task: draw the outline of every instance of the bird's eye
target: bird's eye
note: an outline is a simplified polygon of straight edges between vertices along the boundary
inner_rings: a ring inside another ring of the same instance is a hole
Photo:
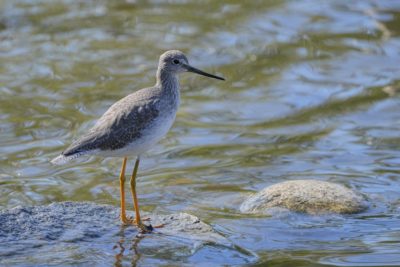
[[[179,64],[180,62],[178,59],[174,59],[173,62],[175,64]]]

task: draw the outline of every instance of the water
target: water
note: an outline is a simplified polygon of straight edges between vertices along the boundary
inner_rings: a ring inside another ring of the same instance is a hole
[[[118,173],[121,159],[90,158],[79,164],[55,168],[48,162],[77,136],[87,130],[112,103],[135,90],[153,84],[159,54],[169,49],[183,49],[193,65],[213,73],[222,74],[228,81],[221,82],[190,74],[182,75],[182,102],[175,125],[166,138],[143,157],[138,184],[139,196],[143,210],[167,213],[181,211],[192,213],[209,223],[233,242],[256,257],[235,253],[222,257],[218,247],[209,247],[191,256],[172,252],[156,254],[143,250],[134,260],[128,251],[122,256],[123,262],[154,265],[201,262],[279,266],[378,266],[400,265],[400,100],[399,96],[400,80],[400,1],[226,1],[83,1],[0,1],[0,136],[0,208],[9,208],[19,205],[33,205],[70,200],[118,205],[119,197]],[[250,193],[279,182],[302,178],[310,178],[340,183],[368,195],[372,207],[359,215],[315,217],[291,213],[273,217],[250,217],[239,213],[238,206]],[[117,253],[110,248],[110,257]]]

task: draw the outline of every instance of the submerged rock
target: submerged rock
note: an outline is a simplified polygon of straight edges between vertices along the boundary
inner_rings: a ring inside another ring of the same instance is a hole
[[[312,214],[333,213],[348,214],[361,212],[367,208],[367,203],[362,195],[341,185],[329,182],[314,180],[294,180],[280,183],[270,186],[251,196],[241,205],[240,210],[245,213],[257,213],[270,214],[273,208],[285,208],[294,211]]]
[[[228,255],[237,253],[233,245],[224,237],[215,231],[210,225],[206,224],[193,215],[181,213],[166,215],[148,215],[152,225],[164,224],[164,228],[158,228],[149,234],[138,234],[137,228],[133,226],[121,226],[119,219],[119,208],[107,205],[98,205],[93,203],[69,202],[61,202],[45,206],[27,207],[18,207],[8,210],[0,211],[0,265],[16,265],[31,266],[51,264],[73,265],[98,263],[103,266],[117,265],[126,260],[130,263],[139,257],[143,262],[147,258],[142,255],[151,255],[151,260],[159,258],[161,262],[169,257],[175,259],[192,255],[207,245],[217,247]]]

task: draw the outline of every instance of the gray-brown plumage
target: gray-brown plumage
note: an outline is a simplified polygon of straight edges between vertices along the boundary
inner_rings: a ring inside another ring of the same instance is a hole
[[[110,107],[97,122],[94,127],[81,137],[75,141],[59,156],[51,161],[55,164],[63,164],[70,160],[86,154],[90,155],[113,156],[125,157],[130,156],[137,156],[144,152],[161,139],[167,132],[172,125],[178,108],[180,99],[178,73],[188,71],[211,77],[218,79],[224,79],[219,77],[203,72],[188,65],[188,61],[186,57],[182,52],[175,50],[171,50],[161,55],[157,73],[157,82],[155,86],[142,89],[127,96],[117,102]]]
[[[77,153],[81,153],[97,149],[104,151],[112,151],[120,149],[141,138],[144,130],[154,124],[163,110],[163,106],[159,106],[158,95],[162,93],[160,89],[154,95],[148,96],[139,91],[128,96],[115,103],[99,120],[93,128],[89,132],[69,146],[62,154],[66,157]],[[172,107],[177,106],[177,99],[169,104]],[[157,91],[156,89],[147,88],[143,91]]]

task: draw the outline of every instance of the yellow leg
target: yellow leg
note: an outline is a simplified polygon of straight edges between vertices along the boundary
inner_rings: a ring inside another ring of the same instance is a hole
[[[123,160],[119,180],[120,178],[120,189],[121,207],[121,212],[120,216],[121,220],[124,224],[130,224],[131,222],[131,220],[126,217],[125,198],[125,193],[124,189],[125,181],[125,172],[127,159],[126,156]]]
[[[152,226],[147,226],[142,223],[140,215],[139,206],[137,197],[136,192],[136,178],[140,160],[139,156],[136,160],[132,175],[130,180],[130,184],[131,192],[133,200],[135,212],[135,224],[144,232],[149,232],[152,230]]]

